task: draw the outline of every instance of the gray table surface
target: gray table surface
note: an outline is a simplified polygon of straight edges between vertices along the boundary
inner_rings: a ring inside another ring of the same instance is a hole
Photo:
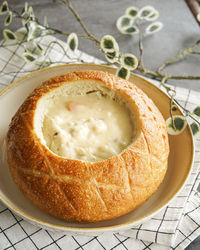
[[[131,52],[138,56],[137,37],[133,37],[120,34],[116,28],[115,23],[118,17],[122,15],[127,7],[133,5],[139,8],[150,4],[160,11],[160,16],[159,20],[164,23],[164,28],[158,33],[145,39],[144,44],[145,53],[144,58],[145,66],[152,70],[156,70],[158,66],[187,47],[196,42],[200,37],[200,31],[199,26],[187,6],[184,0],[170,0],[166,1],[162,0],[121,0],[74,0],[71,2],[92,34],[99,38],[106,34],[110,34],[114,36],[119,44],[121,52]],[[49,25],[56,28],[70,32],[82,33],[80,26],[68,9],[63,6],[59,1],[45,0],[29,0],[28,3],[33,6],[37,17],[42,21],[44,16],[47,16]],[[185,59],[165,69],[172,74],[181,74],[200,75],[200,56],[194,55],[190,55]],[[93,43],[87,40],[81,39],[79,42],[79,49],[99,58],[104,60],[104,56],[98,51]],[[200,80],[171,80],[167,83],[174,85],[200,91]],[[23,0],[8,0],[8,3],[17,10],[21,9],[25,1]],[[189,250],[200,249],[200,237],[199,237],[186,248]],[[4,18],[0,15],[0,39],[2,39],[3,22]],[[20,21],[12,24],[9,28],[14,30],[20,27]],[[66,37],[59,36],[60,39],[66,40]]]

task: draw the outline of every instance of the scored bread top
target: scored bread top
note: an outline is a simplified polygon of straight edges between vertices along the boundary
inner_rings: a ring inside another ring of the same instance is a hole
[[[162,181],[167,169],[167,163],[169,151],[168,139],[165,122],[161,114],[153,102],[137,87],[133,84],[108,73],[99,71],[76,71],[52,78],[46,81],[40,86],[35,89],[24,102],[13,118],[9,127],[7,138],[7,150],[8,162],[13,179],[27,198],[38,207],[54,216],[72,221],[83,221],[92,222],[115,218],[128,212],[139,206],[155,192]],[[35,129],[34,122],[34,118],[39,100],[53,90],[70,82],[76,82],[82,80],[90,80],[99,82],[120,95],[131,104],[138,118],[140,124],[136,138],[123,152],[108,159],[92,163],[69,159],[55,155],[43,144]]]

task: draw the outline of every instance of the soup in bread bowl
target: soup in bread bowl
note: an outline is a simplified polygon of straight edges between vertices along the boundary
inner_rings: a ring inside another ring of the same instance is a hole
[[[36,206],[52,215],[69,221],[86,222],[94,222],[116,218],[133,210],[146,201],[157,189],[162,182],[166,173],[169,151],[168,137],[164,119],[152,100],[141,90],[133,84],[106,72],[89,70],[70,72],[50,79],[44,82],[29,95],[12,119],[7,135],[7,154],[10,171],[15,182],[25,196]]]

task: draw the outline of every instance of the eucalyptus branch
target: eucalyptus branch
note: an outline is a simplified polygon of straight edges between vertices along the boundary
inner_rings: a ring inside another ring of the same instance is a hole
[[[181,59],[189,54],[191,54],[192,53],[194,48],[198,47],[200,44],[200,40],[197,41],[197,42],[188,48],[186,49],[181,53],[174,57],[173,57],[167,61],[158,68],[157,72],[160,74],[163,69],[167,66]],[[181,78],[172,78],[175,79],[183,79]]]
[[[47,30],[55,32],[55,33],[67,36],[70,35],[70,32],[63,31],[55,28],[44,25],[36,18],[34,21],[34,22],[43,27]],[[15,17],[23,20],[26,20],[26,18],[21,15],[16,11],[15,10],[11,10],[15,15]],[[90,37],[82,34],[77,34],[78,37],[82,38],[91,39]]]

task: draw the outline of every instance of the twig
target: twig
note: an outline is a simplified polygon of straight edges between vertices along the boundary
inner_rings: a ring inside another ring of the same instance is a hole
[[[140,31],[139,36],[139,47],[140,57],[138,61],[138,68],[141,72],[145,70],[144,68],[143,61],[143,45],[142,41],[143,37]]]
[[[161,71],[167,66],[181,59],[187,55],[192,53],[194,48],[198,47],[200,44],[200,40],[196,41],[198,42],[194,42],[196,43],[190,47],[186,49],[181,53],[174,57],[173,57],[160,66],[157,71],[160,75],[161,73]],[[181,78],[172,78],[175,79],[183,79]]]
[[[167,75],[167,78],[170,79],[185,80],[189,79],[192,80],[199,80],[200,78],[200,76],[193,76],[189,75],[185,76],[177,75]]]
[[[173,96],[175,94],[173,89],[166,85],[165,83],[168,79],[168,76],[164,76],[161,81],[162,82],[160,82],[163,87],[165,88],[169,95],[171,90],[172,93],[173,91]]]
[[[187,79],[194,80],[199,80],[200,78],[200,76],[194,76],[188,75],[184,76],[180,75],[172,75],[161,73],[161,69],[162,70],[168,65],[178,60],[179,60],[189,54],[193,53],[193,49],[200,45],[200,40],[198,40],[195,44],[188,48],[178,55],[172,58],[163,64],[158,68],[157,72],[155,72],[145,68],[143,62],[143,58],[144,52],[142,40],[143,38],[140,34],[139,36],[139,44],[138,42],[139,48],[140,56],[138,64],[138,70],[142,73],[144,74],[153,76],[162,80],[164,79],[165,81],[168,79],[187,80]],[[200,55],[200,52],[199,53]]]

